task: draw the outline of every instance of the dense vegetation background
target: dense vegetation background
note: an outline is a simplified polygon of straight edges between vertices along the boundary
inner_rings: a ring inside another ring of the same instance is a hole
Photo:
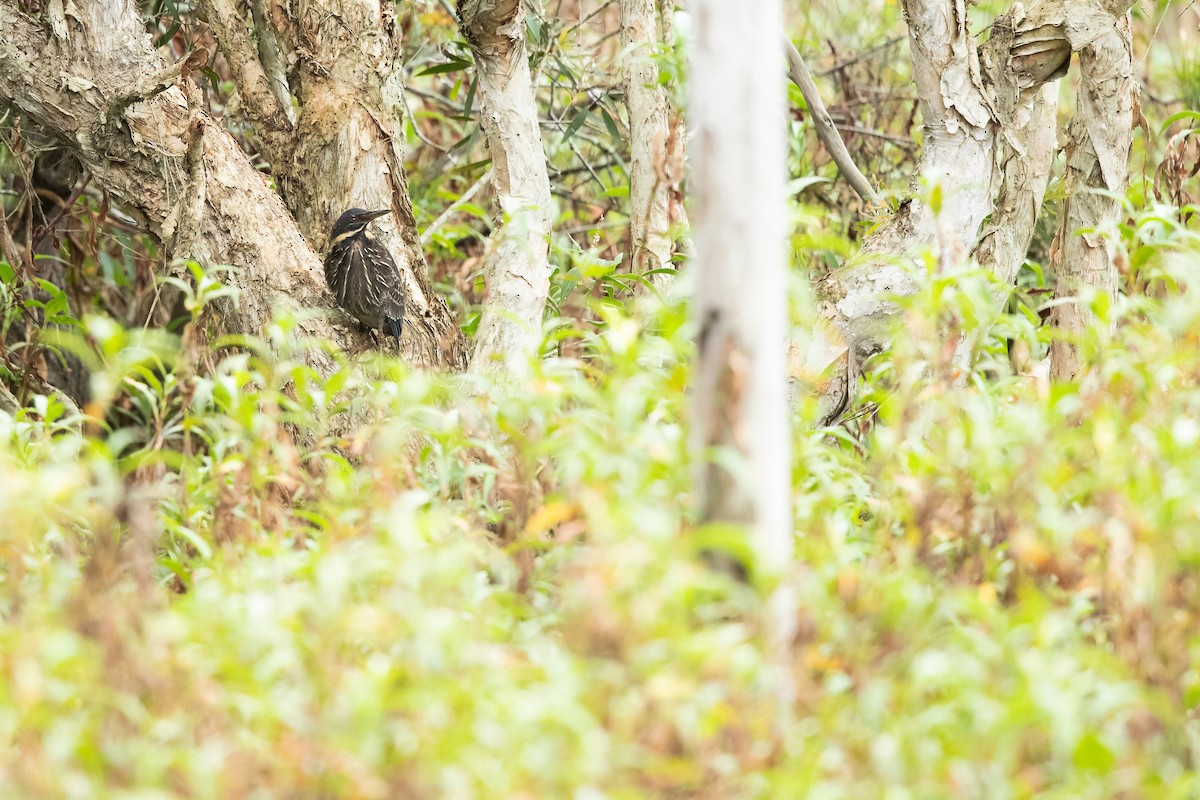
[[[2,261],[5,380],[21,407],[0,417],[0,794],[15,798],[91,797],[338,798],[435,797],[1190,798],[1200,795],[1200,670],[1200,301],[1194,278],[1199,261],[1197,9],[1186,3],[1144,3],[1135,9],[1135,51],[1148,127],[1135,141],[1132,185],[1114,230],[1123,293],[1114,305],[1098,302],[1080,381],[1053,384],[1033,368],[1047,353],[1045,262],[1054,225],[1039,235],[1007,305],[983,272],[940,274],[930,258],[892,349],[876,357],[846,422],[822,429],[816,401],[800,390],[791,427],[799,610],[784,708],[759,621],[766,587],[709,569],[702,550],[749,559],[740,531],[690,517],[689,386],[695,329],[688,318],[686,257],[677,289],[658,301],[623,270],[627,155],[612,2],[572,15],[551,1],[525,18],[559,217],[550,255],[555,268],[542,357],[522,366],[520,381],[416,369],[377,353],[349,354],[303,335],[294,316],[281,316],[261,337],[201,342],[190,331],[225,289],[196,269],[174,327],[143,327],[155,300],[156,245],[97,189],[54,191],[47,182],[54,152],[11,109],[3,115],[3,210],[22,239],[62,208],[33,271]],[[479,269],[492,216],[470,192],[489,167],[472,108],[471,57],[443,3],[398,4],[409,68],[408,174],[435,281],[472,334],[483,292]],[[896,4],[792,3],[789,32],[809,59],[858,164],[892,197],[903,197],[920,133]],[[802,346],[815,318],[806,278],[836,266],[884,212],[863,207],[826,160],[795,91],[788,166],[793,177],[791,323]],[[146,26],[180,54],[206,40],[206,27],[182,1],[146,3]],[[659,55],[665,85],[683,102],[687,18],[677,17],[675,45]],[[83,408],[39,384],[58,361],[83,377]],[[229,111],[234,87],[216,58],[201,89],[215,114]],[[316,375],[303,353],[325,347],[338,365],[330,378]],[[256,139],[231,110],[224,120],[253,154]],[[972,7],[982,29],[1000,4]],[[974,353],[967,366],[953,356],[961,338]],[[797,387],[819,380],[797,367]]]

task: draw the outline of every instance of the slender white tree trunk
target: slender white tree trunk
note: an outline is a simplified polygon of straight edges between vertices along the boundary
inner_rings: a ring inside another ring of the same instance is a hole
[[[659,83],[659,70],[653,58],[662,41],[655,0],[621,0],[621,38],[624,63],[625,99],[630,121],[630,242],[629,265],[631,273],[639,275],[670,266],[672,254],[671,225],[671,193],[679,180],[682,167],[682,136],[672,136],[670,121],[670,103],[666,91]],[[649,278],[653,286],[662,291],[670,284],[669,275],[657,274]]]
[[[784,357],[786,302],[784,97],[782,53],[776,43],[781,17],[780,0],[705,0],[691,6],[695,24],[691,105],[694,214],[696,299],[694,305],[698,328],[698,357],[695,380],[694,443],[698,453],[697,498],[701,519],[745,522],[753,529],[757,564],[770,571],[784,569],[791,559],[790,448]],[[727,458],[713,459],[718,449],[736,454],[736,468]]]
[[[458,6],[462,30],[475,58],[482,121],[493,166],[493,186],[506,220],[496,229],[486,263],[487,297],[481,314],[470,365],[474,371],[502,368],[510,356],[533,355],[541,339],[542,321],[549,290],[550,265],[548,255],[552,218],[552,205],[549,180],[526,51],[524,17],[520,0],[461,0]]]

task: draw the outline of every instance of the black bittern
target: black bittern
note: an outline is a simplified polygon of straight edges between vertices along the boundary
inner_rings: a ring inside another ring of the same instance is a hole
[[[370,211],[353,207],[341,215],[331,230],[329,247],[324,263],[326,280],[339,305],[375,334],[375,330],[383,330],[396,338],[399,348],[404,308],[404,292],[400,273],[388,249],[368,232],[370,222],[387,214],[390,210]]]

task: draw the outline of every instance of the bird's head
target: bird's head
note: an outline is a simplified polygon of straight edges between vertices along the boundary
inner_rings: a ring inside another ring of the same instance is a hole
[[[330,247],[362,233],[372,221],[389,213],[391,209],[386,209],[375,211],[369,211],[359,208],[352,208],[343,213],[338,219],[334,225],[330,235]]]

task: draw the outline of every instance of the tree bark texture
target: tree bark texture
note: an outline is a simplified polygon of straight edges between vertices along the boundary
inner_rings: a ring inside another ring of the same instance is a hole
[[[656,0],[621,0],[621,36],[624,65],[625,100],[630,122],[630,271],[638,275],[669,267],[673,252],[673,243],[670,234],[674,214],[681,210],[673,204],[683,168],[683,139],[671,126],[671,104],[666,91],[659,83],[659,69],[653,58],[662,41]],[[649,277],[651,285],[663,292],[670,284],[670,274],[660,273]]]
[[[406,292],[405,332],[401,350],[412,363],[463,368],[466,362],[466,345],[451,309],[430,284],[403,167],[403,66],[393,4],[385,0],[252,0],[248,15],[235,0],[200,0],[199,4],[237,81],[244,113],[255,128],[283,198],[305,237],[320,252],[324,251],[333,221],[347,208],[391,209],[392,215],[376,224],[376,230],[395,258]]]
[[[702,519],[744,522],[753,528],[757,564],[769,571],[784,569],[791,559],[790,448],[784,365],[786,290],[784,143],[780,120],[785,112],[782,52],[763,43],[776,41],[782,12],[779,0],[754,0],[735,4],[722,0],[693,3],[694,35],[691,111],[695,238],[695,313],[698,324],[698,352],[694,382],[693,442],[697,453],[696,499]],[[736,467],[727,459],[714,459],[722,450],[736,455]]]
[[[985,226],[975,247],[973,256],[979,266],[989,271],[1005,286],[1013,285],[1027,255],[1044,199],[1057,147],[1057,133],[1058,89],[1056,84],[1044,84],[1034,93],[1028,116],[1016,129],[1006,129],[999,145],[1000,178],[993,213]]]
[[[278,311],[302,312],[331,305],[320,263],[265,176],[255,170],[239,147],[179,86],[182,77],[202,63],[202,50],[171,66],[152,45],[132,0],[78,0],[68,5],[69,15],[42,20],[20,12],[16,0],[0,0],[0,97],[37,122],[69,148],[96,179],[159,239],[169,257],[190,257],[208,266],[225,265],[234,268],[225,281],[240,290],[240,302],[220,305],[218,323],[220,330],[259,335]],[[300,322],[301,332],[347,346],[352,342],[325,320],[309,318]],[[328,355],[315,350],[309,356],[312,366],[324,374],[334,367]]]
[[[825,418],[831,421],[849,401],[860,363],[889,344],[898,309],[893,297],[916,293],[917,284],[906,260],[926,246],[937,244],[938,258],[949,268],[964,263],[980,226],[992,209],[995,143],[994,128],[980,78],[978,56],[967,26],[965,0],[905,0],[903,8],[907,24],[914,76],[923,118],[924,144],[914,181],[914,194],[879,229],[867,238],[861,251],[844,266],[828,275],[816,288],[821,321],[809,353],[803,354],[804,372],[819,374],[837,362],[836,375],[819,389]],[[917,194],[918,180],[940,187],[943,199],[939,215]]]
[[[904,262],[923,247],[933,245],[942,270],[958,268],[971,254],[1008,284],[1014,279],[1029,245],[1055,148],[1054,99],[1044,86],[1065,74],[1072,52],[1081,52],[1085,91],[1095,99],[1081,101],[1079,131],[1087,139],[1076,155],[1075,186],[1102,185],[1123,192],[1129,147],[1111,139],[1129,135],[1129,116],[1121,89],[1132,79],[1128,61],[1105,55],[1103,71],[1096,48],[1112,46],[1110,33],[1128,11],[1130,0],[1046,0],[1026,11],[1018,3],[994,22],[991,39],[979,49],[967,29],[966,0],[905,0],[904,7],[925,135],[918,176],[939,187],[941,211],[937,215],[918,197],[905,202],[891,218],[866,240],[860,253],[816,287],[823,323],[808,353],[794,354],[795,371],[816,375],[837,362],[834,376],[820,390],[829,421],[850,395],[857,363],[888,345],[898,309],[892,298],[916,292],[916,283]],[[1071,199],[1095,225],[1109,218],[1095,208],[1100,199],[1083,191]],[[1082,217],[1075,218],[1069,234],[1060,230],[1059,241],[1104,250],[1102,243],[1077,236]],[[1078,280],[1103,281],[1102,254]],[[1098,152],[1104,168],[1083,163],[1091,150]]]
[[[481,118],[493,169],[492,183],[505,219],[493,235],[485,265],[487,295],[476,336],[470,365],[473,370],[502,369],[510,356],[534,356],[542,337],[542,322],[549,291],[549,239],[553,217],[549,178],[525,44],[525,24],[520,0],[461,0],[458,6],[461,30],[475,57]]]
[[[1051,253],[1051,271],[1056,279],[1055,296],[1079,298],[1054,306],[1050,318],[1059,335],[1050,343],[1051,378],[1063,380],[1074,378],[1081,368],[1077,340],[1095,316],[1080,294],[1087,289],[1107,298],[1110,307],[1118,290],[1112,243],[1105,233],[1113,228],[1121,211],[1120,201],[1128,187],[1128,163],[1132,146],[1136,86],[1132,73],[1130,17],[1096,12],[1063,20],[1064,32],[1080,55],[1081,82],[1078,106],[1067,133],[1065,182],[1067,193]]]

